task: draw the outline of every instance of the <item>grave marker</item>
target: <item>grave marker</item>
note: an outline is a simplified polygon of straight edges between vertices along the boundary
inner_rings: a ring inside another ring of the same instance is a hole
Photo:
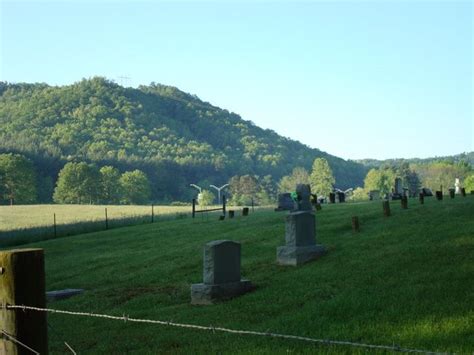
[[[286,245],[277,248],[277,263],[281,265],[287,265],[296,266],[317,258],[323,255],[326,251],[324,246],[316,244],[316,233],[315,216],[310,201],[310,189],[309,185],[300,185],[297,186],[297,193],[298,197],[297,210],[291,212],[286,216],[285,229],[285,237]]]
[[[241,248],[240,243],[227,240],[218,240],[207,243],[204,248],[203,271],[203,283],[191,285],[191,304],[207,305],[215,303],[217,301],[229,299],[247,292],[254,289],[250,281],[241,279],[240,269],[241,267]]]
[[[391,214],[389,201],[387,200],[388,201],[383,201],[383,213],[385,217],[389,217]]]

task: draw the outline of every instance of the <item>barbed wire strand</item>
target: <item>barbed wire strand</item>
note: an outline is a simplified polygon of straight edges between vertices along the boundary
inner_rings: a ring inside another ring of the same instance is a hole
[[[278,338],[298,340],[329,345],[342,345],[374,349],[379,349],[411,353],[420,353],[436,355],[449,354],[445,353],[416,349],[403,348],[399,346],[377,345],[335,340],[321,339],[300,336],[275,333],[244,330],[239,330],[220,327],[204,326],[191,324],[177,323],[169,321],[154,320],[135,318],[131,318],[127,316],[114,316],[110,315],[86,312],[81,312],[53,309],[34,307],[22,305],[3,305],[3,308],[10,309],[16,309],[37,311],[78,316],[101,318],[129,322],[139,323],[158,324],[168,326],[192,329],[204,330],[224,332],[228,333],[246,335],[265,336]]]
[[[21,342],[17,339],[11,335],[6,332],[6,331],[2,329],[1,333],[8,338],[13,342],[21,346],[36,355],[40,355],[41,354],[30,347],[25,344]]]

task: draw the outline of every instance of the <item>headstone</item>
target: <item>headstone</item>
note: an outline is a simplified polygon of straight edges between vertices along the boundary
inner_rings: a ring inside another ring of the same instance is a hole
[[[62,290],[50,291],[46,292],[46,297],[48,301],[52,301],[66,299],[83,293],[85,289],[66,289]]]
[[[436,196],[437,200],[441,201],[442,199],[443,201],[443,196],[442,191],[436,191]]]
[[[221,220],[225,220],[225,215],[220,215],[222,216],[219,216],[218,220],[223,221]]]
[[[455,192],[456,194],[460,194],[461,192],[460,180],[461,179],[457,178],[455,180]]]
[[[451,199],[455,198],[455,190],[454,188],[450,188],[449,191],[450,197]]]
[[[294,202],[292,198],[290,193],[282,193],[278,195],[278,205],[276,209],[274,210],[277,211],[292,210],[294,207]]]
[[[369,199],[372,200],[379,200],[380,198],[380,191],[378,190],[371,190],[369,193]]]
[[[329,197],[330,203],[335,203],[335,193],[331,193],[333,192],[329,193]]]
[[[235,213],[234,210],[229,210],[228,213],[229,218],[234,218]]]
[[[466,191],[464,187],[462,188],[461,189],[461,195],[464,197],[466,197]]]
[[[241,279],[240,271],[241,263],[241,248],[240,243],[227,240],[218,240],[207,243],[204,248],[203,275],[203,283],[191,285],[191,303],[203,305],[212,304],[218,301],[232,298],[254,289],[250,281]]]
[[[432,189],[426,188],[422,188],[422,192],[425,197],[432,197],[433,195],[433,194],[431,190]]]
[[[338,197],[339,203],[344,203],[345,201],[345,193],[343,192],[339,192],[337,193]]]
[[[242,210],[242,216],[248,216],[249,210],[249,208],[248,207],[244,207]]]
[[[408,200],[407,196],[403,196],[401,199],[401,205],[402,209],[407,209],[408,207]]]
[[[395,178],[394,188],[392,193],[391,198],[393,200],[397,200],[401,199],[404,195],[404,190],[402,186],[402,179],[400,178]]]
[[[324,246],[316,244],[316,234],[315,215],[311,208],[310,197],[310,190],[309,185],[297,185],[298,201],[298,209],[289,213],[286,217],[285,232],[285,239],[286,245],[277,248],[277,262],[281,265],[286,265],[297,266],[304,263],[318,258],[323,255],[326,251]]]
[[[421,193],[419,193],[419,200],[420,204],[424,204],[424,195],[421,191]]]

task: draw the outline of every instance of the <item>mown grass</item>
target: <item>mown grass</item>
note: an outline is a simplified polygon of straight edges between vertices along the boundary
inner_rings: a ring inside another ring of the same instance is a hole
[[[474,198],[470,196],[440,202],[427,198],[423,206],[410,199],[408,210],[401,210],[399,201],[391,202],[392,216],[384,219],[380,202],[354,204],[326,205],[317,215],[317,239],[330,250],[324,258],[297,268],[277,266],[275,262],[276,247],[284,244],[284,212],[259,211],[246,218],[240,216],[232,220],[219,221],[215,218],[171,220],[160,223],[129,227],[32,244],[27,247],[44,247],[46,256],[47,289],[84,288],[87,292],[71,299],[48,303],[49,307],[71,310],[103,313],[258,331],[267,331],[318,338],[388,345],[396,344],[402,347],[471,354],[474,350]],[[367,353],[367,349],[313,344],[271,338],[227,334],[204,331],[49,314],[51,353],[68,353],[62,341],[67,341],[78,353],[316,353]],[[190,284],[202,282],[202,248],[205,243],[217,239],[237,240],[242,243],[242,276],[251,280],[256,286],[256,290],[239,298],[211,306],[190,306]],[[361,225],[360,233],[352,234],[350,218],[358,214]]]

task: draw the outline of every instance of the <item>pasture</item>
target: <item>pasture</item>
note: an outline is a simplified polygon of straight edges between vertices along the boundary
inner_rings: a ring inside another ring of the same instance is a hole
[[[469,353],[474,352],[474,263],[474,197],[439,200],[430,197],[423,205],[410,198],[408,210],[401,210],[399,201],[391,202],[392,217],[382,217],[382,207],[380,202],[326,205],[317,214],[317,241],[328,248],[328,254],[320,259],[296,268],[275,265],[276,247],[284,244],[284,213],[260,210],[246,218],[239,216],[221,221],[216,218],[178,219],[33,243],[26,246],[45,248],[47,289],[84,288],[86,293],[66,300],[50,302],[47,307],[74,311],[91,312],[245,330],[281,333],[324,339],[341,340],[444,352]],[[54,353],[66,353],[65,340],[79,353],[288,353],[367,353],[367,349],[307,343],[297,341],[178,328],[54,314],[48,314],[50,351]],[[249,279],[257,286],[255,291],[229,301],[210,306],[190,306],[190,284],[202,281],[202,247],[207,241],[225,239],[239,241],[242,246],[242,277]],[[359,217],[361,228],[360,233],[352,233],[350,217],[355,215]]]

